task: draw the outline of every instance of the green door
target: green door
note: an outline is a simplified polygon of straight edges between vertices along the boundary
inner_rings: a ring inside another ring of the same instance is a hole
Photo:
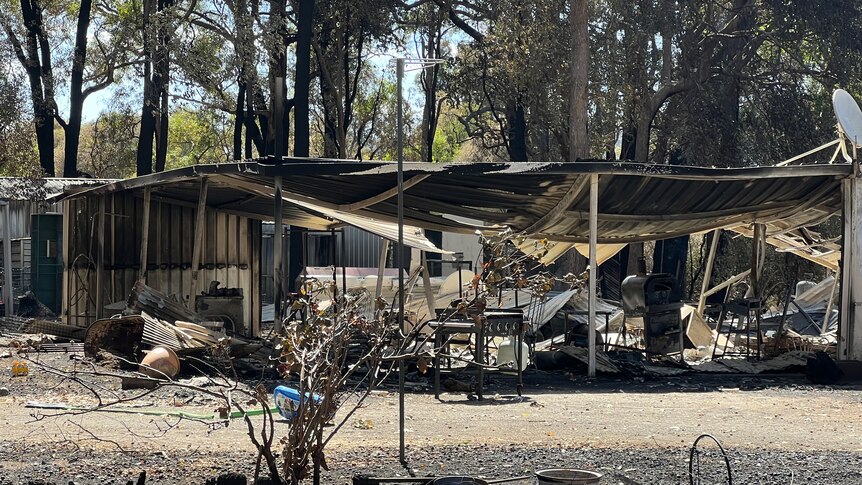
[[[62,286],[62,214],[50,213],[48,214],[32,214],[31,233],[31,281],[32,289],[37,299],[51,309],[55,314],[59,314],[60,310]]]

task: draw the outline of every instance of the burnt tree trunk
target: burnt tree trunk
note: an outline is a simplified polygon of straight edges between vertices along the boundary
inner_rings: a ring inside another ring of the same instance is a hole
[[[528,162],[527,131],[526,118],[524,108],[521,97],[519,95],[513,102],[511,107],[508,111],[509,135],[509,151],[510,161],[515,162]]]
[[[153,161],[154,139],[157,122],[156,112],[160,101],[153,84],[153,74],[151,41],[149,33],[151,16],[154,10],[154,0],[143,0],[143,42],[144,70],[143,81],[144,85],[141,118],[141,123],[136,154],[137,170],[137,176],[147,175],[153,172]]]
[[[286,55],[287,37],[284,24],[286,16],[286,0],[270,0],[270,25],[274,27],[271,33],[278,41],[270,53],[268,78],[270,93],[270,117],[268,121],[266,152],[267,156],[284,155],[288,153],[286,149],[289,145],[289,132],[288,128],[289,108],[286,98],[286,85],[287,63]],[[280,112],[284,115],[277,120],[274,114]],[[277,141],[281,141],[281,146],[276,146]],[[281,163],[282,159],[275,162]]]
[[[569,145],[569,161],[588,158],[590,152],[587,122],[587,111],[589,71],[588,5],[586,0],[571,0],[570,17],[570,23],[572,42],[572,48],[570,72],[571,77],[570,84]]]
[[[421,77],[421,83],[425,96],[425,103],[423,109],[422,125],[423,129],[423,142],[421,146],[421,160],[430,163],[434,161],[433,147],[436,136],[436,131],[439,121],[441,104],[439,100],[437,91],[439,79],[440,66],[436,63],[424,68]],[[428,36],[425,48],[425,57],[431,59],[439,59],[442,55],[442,18],[438,12],[428,28]]]
[[[92,0],[81,0],[77,23],[73,61],[70,80],[70,107],[69,118],[65,131],[64,162],[63,174],[67,177],[74,177],[78,175],[78,151],[82,121],[82,114],[85,97],[83,90],[83,79],[86,57],[89,25],[91,20]]]
[[[310,157],[310,116],[309,105],[311,74],[311,46],[315,8],[315,0],[300,0],[297,21],[296,67],[294,95],[294,155],[298,157]],[[288,276],[288,291],[296,291],[296,281],[303,270],[303,233],[298,230],[291,230],[289,235]]]
[[[241,77],[238,81],[238,92],[236,100],[235,117],[233,131],[233,160],[241,160],[243,153],[243,138],[242,133],[245,122],[245,111],[246,83]]]
[[[156,131],[156,151],[155,172],[161,172],[165,170],[167,153],[169,124],[169,94],[170,72],[170,55],[171,29],[164,16],[161,16],[158,26],[158,45],[156,51],[155,71],[153,84],[157,92],[153,95],[158,99],[158,123]],[[163,12],[173,5],[173,0],[158,0],[158,11]]]
[[[252,148],[256,149],[260,156],[266,155],[266,142],[260,127],[266,127],[268,123],[268,117],[264,114],[256,115],[257,105],[255,104],[257,101],[255,94],[260,92],[259,86],[255,83],[249,82],[246,89],[246,105],[245,128],[246,132],[245,147],[245,152],[246,158],[252,158]],[[261,113],[267,113],[265,104],[259,108]]]
[[[311,74],[311,45],[315,6],[315,0],[300,0],[299,4],[296,52],[296,67],[294,97],[295,108],[294,121],[294,155],[298,157],[308,157],[310,153],[310,120],[309,105]]]
[[[34,122],[40,165],[45,175],[51,177],[55,176],[54,163],[54,123],[56,111],[56,104],[54,98],[54,86],[51,54],[44,28],[41,5],[37,1],[20,0],[22,17],[26,30],[26,47],[18,37],[7,17],[0,15],[0,23],[9,39],[16,57],[27,72],[34,117]]]

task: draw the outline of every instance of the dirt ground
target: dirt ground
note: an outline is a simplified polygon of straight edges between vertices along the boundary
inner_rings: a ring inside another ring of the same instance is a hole
[[[408,463],[420,475],[468,474],[490,478],[514,477],[547,467],[589,468],[606,474],[602,483],[688,483],[688,450],[695,438],[705,432],[717,436],[729,454],[735,483],[862,484],[862,392],[861,388],[810,386],[801,375],[759,377],[690,375],[656,380],[585,379],[564,374],[528,373],[523,399],[513,394],[511,379],[495,378],[484,401],[475,401],[462,394],[444,394],[438,402],[429,391],[406,395],[406,434]],[[125,483],[146,469],[149,483],[203,483],[205,479],[229,471],[252,474],[254,454],[242,422],[234,421],[227,428],[149,415],[109,413],[63,414],[24,407],[28,401],[91,404],[92,399],[82,387],[49,373],[32,363],[28,378],[11,378],[12,357],[0,357],[0,384],[10,395],[0,397],[0,483]],[[376,392],[330,443],[327,454],[330,471],[325,474],[323,484],[348,484],[355,473],[389,476],[406,474],[398,461],[398,399],[396,393]],[[216,401],[185,390],[160,390],[137,404],[142,409],[166,409],[202,413],[213,413]],[[703,483],[724,483],[721,462],[713,444],[701,459]],[[68,368],[72,363],[64,354],[41,354],[42,363]],[[118,382],[105,380],[106,389],[123,395]],[[278,433],[286,432],[288,424],[279,422]]]

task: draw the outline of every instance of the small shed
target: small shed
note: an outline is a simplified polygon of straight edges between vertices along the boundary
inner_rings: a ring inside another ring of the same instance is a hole
[[[199,254],[195,254],[195,235],[197,212],[195,205],[152,195],[146,204],[144,192],[118,190],[105,195],[81,197],[65,201],[63,236],[66,242],[63,247],[65,266],[63,276],[62,314],[69,324],[86,326],[96,320],[119,312],[115,304],[125,302],[137,280],[145,279],[147,284],[182,301],[189,301],[191,296],[206,288],[211,281],[219,281],[223,288],[240,288],[243,294],[242,319],[251,329],[259,328],[260,314],[258,266],[260,259],[261,224],[259,220],[222,211],[209,205],[204,212],[203,231],[199,239]],[[194,258],[198,262],[197,287],[192,284],[191,275]]]

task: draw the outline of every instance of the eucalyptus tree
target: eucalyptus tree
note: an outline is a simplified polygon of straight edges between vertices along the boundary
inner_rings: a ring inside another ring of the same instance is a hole
[[[39,166],[35,161],[38,157],[35,148],[30,111],[26,107],[26,95],[22,86],[26,84],[23,73],[18,70],[13,63],[12,54],[6,51],[0,50],[0,174],[7,176],[31,176],[39,172]]]
[[[447,13],[432,2],[422,3],[406,8],[397,23],[410,33],[405,40],[410,57],[426,60],[427,64],[419,67],[418,83],[423,94],[422,117],[420,127],[418,159],[425,162],[435,162],[434,152],[435,139],[441,114],[448,99],[444,85],[447,79],[443,72],[451,67],[447,65],[454,54],[451,44],[451,33],[454,26],[448,19]]]
[[[0,2],[0,22],[6,43],[2,48],[13,53],[27,74],[40,164],[44,173],[51,177],[55,174],[54,159],[55,125],[59,125],[64,130],[63,173],[67,176],[76,176],[78,172],[78,152],[84,104],[88,97],[114,83],[117,73],[134,64],[135,50],[117,18],[123,10],[123,5],[109,1],[82,0],[71,5],[57,0],[23,0],[17,6],[6,0]],[[61,97],[69,99],[67,118],[63,115],[57,101]]]
[[[27,73],[40,165],[46,176],[54,176],[54,119],[58,111],[56,99],[56,82],[50,32],[56,31],[47,24],[53,21],[56,5],[45,3],[39,0],[23,0],[18,8],[5,0],[0,5],[0,20],[8,45],[3,47],[11,50]]]
[[[164,170],[166,164],[169,123],[169,101],[171,62],[171,43],[176,29],[184,23],[185,17],[180,20],[179,13],[180,9],[176,8],[175,0],[143,0],[140,28],[143,60],[143,94],[141,112],[141,121],[136,155],[138,176]]]
[[[501,2],[469,2],[441,5],[449,18],[467,37],[458,46],[457,69],[452,74],[449,93],[455,106],[464,111],[461,120],[467,132],[485,148],[500,157],[515,161],[527,161],[538,154],[545,159],[568,159],[569,97],[571,93],[570,75],[571,31],[567,11],[567,2],[563,0],[510,0]]]
[[[356,0],[317,0],[317,13],[312,43],[312,50],[318,73],[317,85],[319,89],[324,135],[323,157],[346,158],[348,149],[347,137],[354,119],[354,106],[361,86],[359,81],[363,71],[375,49],[393,44],[397,41],[394,22],[398,2],[391,0],[360,1]]]
[[[81,0],[77,5],[75,32],[70,71],[69,98],[69,112],[67,122],[58,116],[57,120],[65,130],[64,151],[64,176],[76,176],[79,171],[79,152],[84,104],[88,97],[112,85],[133,66],[139,62],[139,47],[129,26],[128,5],[124,0],[117,2],[105,1]]]

